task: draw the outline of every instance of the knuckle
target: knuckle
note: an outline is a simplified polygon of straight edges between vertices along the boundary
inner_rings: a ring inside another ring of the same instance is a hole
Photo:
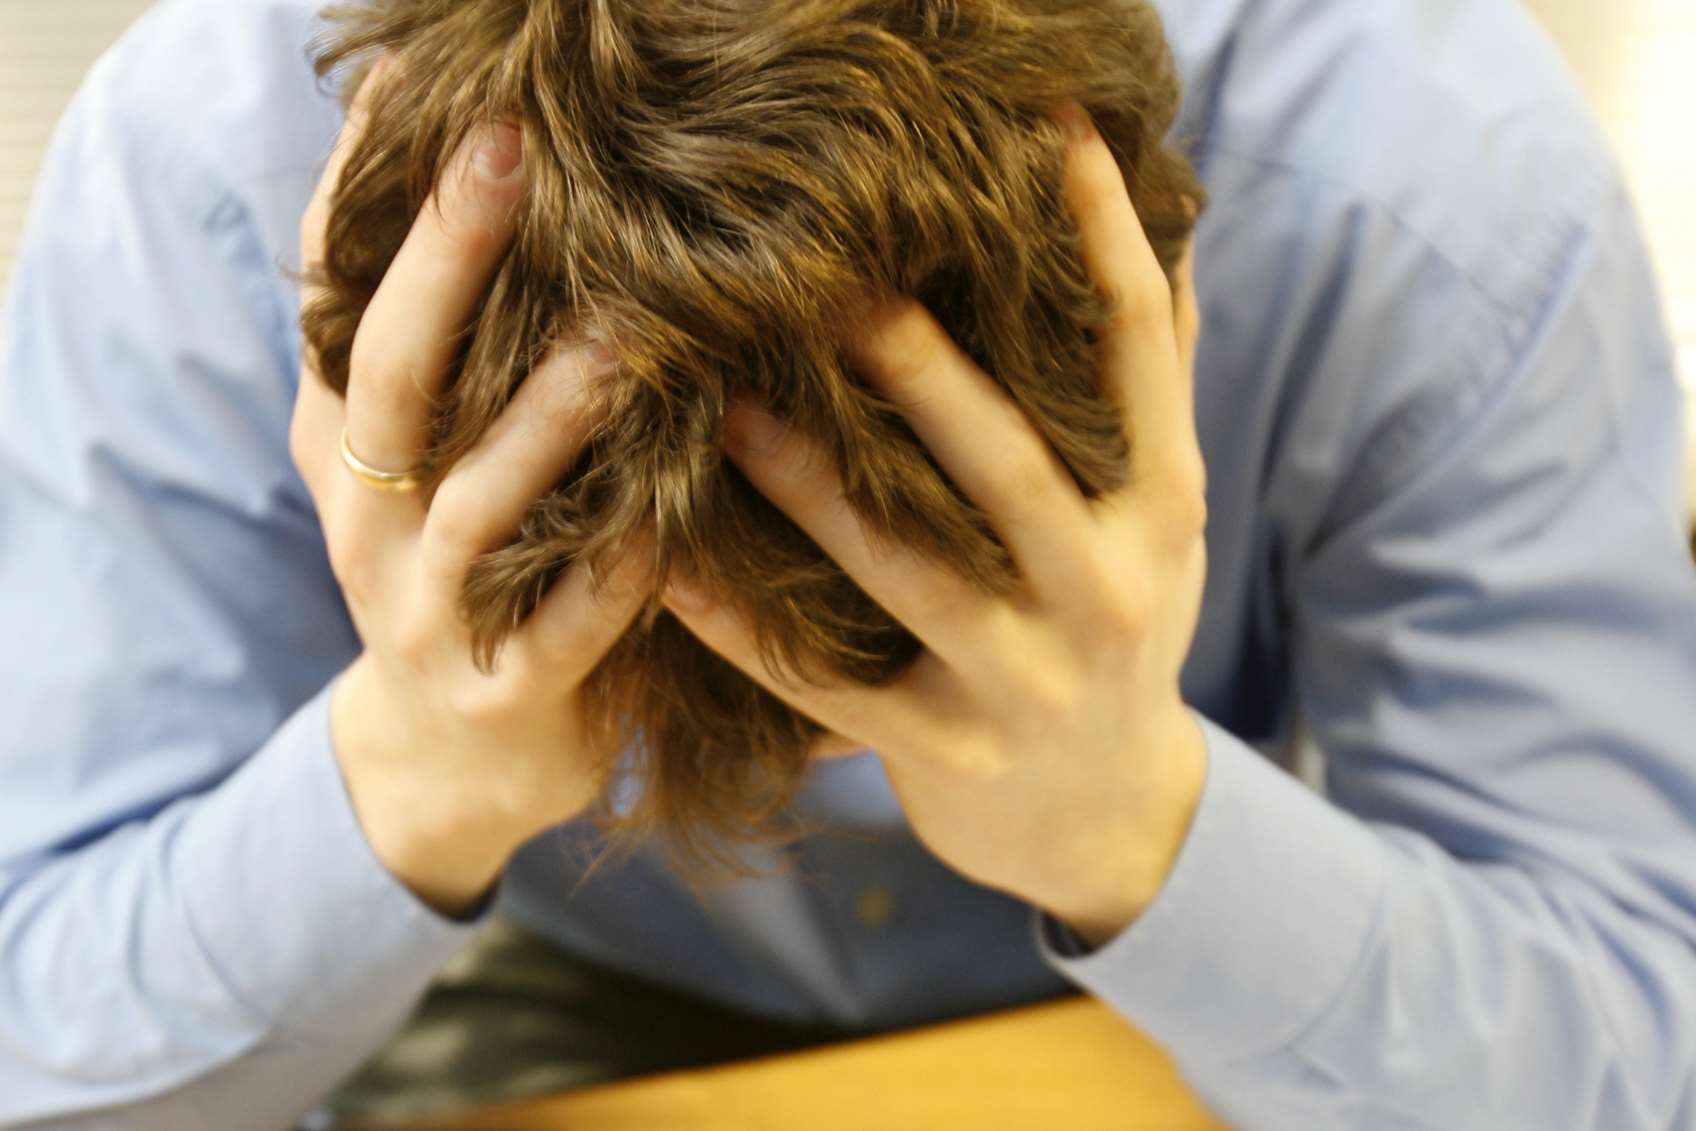
[[[1175,513],[1173,517],[1175,529],[1182,534],[1185,542],[1191,541],[1205,533],[1208,521],[1209,510],[1204,489],[1192,485],[1188,490],[1174,493],[1173,502]]]
[[[1180,548],[1186,547],[1204,535],[1209,517],[1209,509],[1206,494],[1205,476],[1187,467],[1168,474],[1158,495],[1159,525],[1168,535],[1172,545]]]
[[[312,254],[302,266],[310,267],[312,262],[323,250],[327,233],[330,205],[337,169],[333,158],[322,174],[302,215],[298,225],[301,249]]]
[[[1039,453],[1023,452],[1006,458],[987,485],[989,509],[1015,522],[1020,522],[1035,517],[1052,503],[1056,481],[1056,470],[1050,461]]]
[[[514,637],[510,644],[518,650],[520,670],[536,673],[536,681],[556,687],[578,683],[611,649],[640,608],[658,599],[653,576],[630,564],[630,559],[613,565],[604,573],[595,564],[579,558],[554,578],[520,635]]]
[[[508,648],[521,650],[527,665],[537,671],[558,673],[579,670],[583,660],[593,646],[593,618],[596,610],[594,598],[563,578],[554,583],[550,596],[559,599],[543,604],[527,624],[522,635],[509,641]]]
[[[569,624],[549,624],[544,631],[538,631],[536,626],[522,637],[509,641],[506,647],[507,652],[522,651],[528,665],[538,671],[558,673],[576,669],[591,646],[591,634],[576,620]]]
[[[1097,588],[1097,597],[1091,604],[1090,616],[1083,629],[1085,653],[1093,658],[1122,656],[1136,649],[1155,613],[1153,587],[1144,574],[1124,572],[1101,580]]]
[[[1155,586],[1148,572],[1136,571],[1121,576],[1112,590],[1112,598],[1104,607],[1104,621],[1122,634],[1136,636],[1141,634],[1154,616],[1157,598]]]
[[[315,484],[316,471],[322,454],[317,448],[317,436],[306,424],[301,414],[297,412],[291,421],[288,439],[288,449],[291,462],[315,499],[319,491]]]
[[[1124,330],[1154,333],[1170,333],[1174,325],[1175,315],[1171,293],[1163,280],[1149,280],[1138,276],[1111,289],[1108,294],[1113,322]]]
[[[877,326],[874,341],[877,369],[888,394],[902,401],[922,395],[927,385],[926,376],[934,370],[942,355],[944,344],[924,310],[905,303],[883,317]]]
[[[1101,607],[1111,614],[1119,603],[1119,596],[1126,586],[1126,573],[1130,571],[1122,561],[1112,561],[1105,553],[1085,553],[1077,565],[1077,575],[1080,590],[1091,607]]]
[[[517,705],[515,693],[507,680],[490,676],[474,675],[454,683],[445,696],[450,710],[456,717],[475,725],[487,725],[510,716]]]
[[[478,204],[466,204],[458,216],[445,227],[445,234],[452,254],[463,263],[477,265],[485,263],[495,255],[504,241],[499,219]]]
[[[1185,466],[1188,477],[1188,487],[1198,497],[1205,508],[1208,485],[1208,476],[1206,463],[1200,449],[1199,441],[1193,441],[1186,446]]]
[[[307,209],[300,223],[298,235],[299,245],[302,255],[302,270],[310,270],[322,256],[323,244],[325,236],[325,217],[316,200]]]
[[[934,568],[934,563],[921,561],[907,582],[908,596],[913,610],[922,610],[925,618],[936,625],[946,627],[973,624],[982,613],[982,602],[975,593],[961,584],[957,578]]]
[[[372,376],[380,356],[379,344],[376,340],[378,328],[376,319],[371,317],[371,309],[368,305],[349,346],[348,365],[351,383],[357,379],[365,391],[372,383]]]
[[[594,677],[595,669],[609,656],[618,651],[627,638],[626,634],[617,632],[604,616],[586,619],[583,628],[574,633],[560,637],[548,667],[531,669],[539,672],[534,681],[546,694],[593,692],[597,690],[597,681]],[[786,669],[779,667],[780,679],[786,674]],[[621,620],[618,625],[627,625],[627,621]]]
[[[992,784],[1004,777],[1011,767],[1011,761],[1001,751],[999,745],[987,737],[969,735],[949,744],[943,759],[950,775],[968,783],[985,785]]]
[[[327,558],[333,575],[344,592],[350,596],[362,596],[370,590],[376,571],[376,561],[365,544],[348,534],[346,522],[325,522],[324,527]]]
[[[442,234],[452,254],[472,265],[482,265],[493,259],[509,242],[513,219],[513,206],[516,200],[515,187],[466,174],[458,191],[448,194],[438,216]]]
[[[460,479],[449,478],[436,492],[425,521],[424,541],[437,556],[458,561],[476,557],[489,549],[490,532],[484,508]]]
[[[390,624],[388,634],[388,644],[393,653],[415,672],[423,671],[429,658],[433,654],[437,638],[435,627],[427,617],[419,615],[402,615]]]
[[[396,350],[383,348],[374,319],[361,321],[350,348],[348,385],[350,390],[357,388],[360,399],[376,418],[383,419],[399,416],[404,419],[412,414],[417,398],[414,375],[418,366]]]
[[[1051,733],[1058,729],[1072,726],[1077,719],[1082,703],[1078,684],[1059,671],[1032,674],[1026,672],[1021,697],[1027,721],[1046,732]]]

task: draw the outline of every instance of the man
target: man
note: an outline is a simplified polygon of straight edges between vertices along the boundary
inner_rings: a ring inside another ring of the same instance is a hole
[[[1552,50],[1508,0],[1363,5],[1199,0],[1164,7],[1189,94],[1183,119],[1212,202],[1199,228],[1195,273],[1205,328],[1195,361],[1195,415],[1208,477],[1207,586],[1182,685],[1207,747],[1193,815],[1157,891],[1083,940],[1028,902],[964,881],[913,837],[820,836],[799,851],[819,889],[792,880],[730,890],[700,907],[640,860],[577,891],[545,839],[514,859],[501,890],[502,911],[577,954],[767,1016],[868,1028],[1010,1004],[1081,984],[1169,1048],[1204,1100],[1243,1127],[1684,1127],[1696,1125],[1696,581],[1682,552],[1677,387],[1629,202]],[[359,653],[286,445],[298,363],[290,330],[297,295],[276,277],[339,121],[300,69],[309,4],[162,5],[91,75],[50,155],[7,316],[0,400],[5,619],[24,658],[0,701],[7,732],[0,806],[0,1120],[100,1126],[278,1126],[374,1050],[475,925],[439,915],[379,863],[349,802],[327,734],[331,679]],[[806,805],[846,834],[906,823],[877,757],[823,763]],[[1300,789],[1252,748],[1282,742],[1299,716],[1328,757],[1327,799]],[[703,637],[735,656],[735,636],[694,615]],[[886,912],[855,916],[856,898],[877,889]]]

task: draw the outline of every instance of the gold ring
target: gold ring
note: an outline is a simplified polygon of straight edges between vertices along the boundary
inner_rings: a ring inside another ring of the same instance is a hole
[[[364,463],[353,453],[349,445],[347,428],[344,422],[341,432],[340,445],[341,458],[350,471],[366,483],[380,490],[396,492],[410,491],[418,487],[420,481],[414,472],[391,472],[379,470]]]

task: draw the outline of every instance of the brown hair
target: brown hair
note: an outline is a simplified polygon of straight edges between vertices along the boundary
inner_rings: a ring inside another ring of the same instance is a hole
[[[841,349],[868,292],[903,292],[923,302],[966,352],[1009,392],[1091,496],[1124,483],[1128,456],[1121,416],[1098,388],[1092,335],[1107,309],[1085,270],[1061,190],[1062,130],[1046,115],[1071,99],[1084,105],[1118,159],[1156,254],[1172,279],[1203,194],[1186,161],[1164,142],[1180,93],[1156,12],[1141,0],[376,0],[326,10],[334,31],[315,57],[320,79],[340,65],[344,105],[379,52],[395,56],[332,198],[325,261],[305,276],[328,289],[303,314],[304,333],[325,383],[345,395],[352,338],[363,311],[450,156],[477,125],[512,120],[522,129],[527,182],[512,246],[458,352],[425,464],[426,496],[495,419],[531,368],[556,342],[589,336],[607,345],[620,365],[597,390],[610,408],[575,469],[531,509],[517,540],[475,562],[460,598],[483,667],[560,573],[574,564],[602,570],[645,524],[656,524],[658,577],[675,570],[746,613],[768,655],[804,677],[836,676],[877,685],[915,658],[919,643],[737,472],[722,453],[722,421],[733,394],[752,392],[833,456],[850,502],[873,535],[911,544],[989,592],[1007,593],[1017,580],[1012,561],[979,511],[952,486],[894,407],[850,374]],[[634,754],[636,805],[620,816],[605,788],[591,815],[619,849],[662,831],[672,864],[700,883],[714,863],[742,875],[733,842],[792,840],[800,827],[780,820],[806,769],[806,746],[822,730],[703,646],[659,604],[657,589],[644,613],[592,674],[585,689],[607,784],[618,752]]]

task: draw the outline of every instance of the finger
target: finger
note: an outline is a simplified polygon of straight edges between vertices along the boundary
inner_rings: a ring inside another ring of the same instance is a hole
[[[871,319],[869,333],[847,345],[855,368],[896,406],[950,478],[986,515],[1039,596],[1075,592],[1080,582],[1079,567],[1088,560],[1092,529],[1089,507],[1062,462],[1015,402],[954,343],[923,305],[903,298],[882,305]]]
[[[344,122],[302,220],[301,231],[302,263],[306,269],[322,261],[326,225],[332,198],[339,184],[342,171],[366,125],[371,101],[393,63],[393,56],[385,54],[372,65],[350,103]],[[308,288],[303,291],[303,302],[310,300],[316,290]]]
[[[490,130],[476,130],[454,157],[412,227],[362,317],[352,346],[347,411],[350,446],[360,459],[385,471],[415,467],[424,451],[439,392],[462,335],[513,235],[515,205],[524,190],[521,134],[504,122]],[[370,492],[372,500],[403,497]]]
[[[336,447],[346,411],[341,401],[320,380],[299,380],[290,432],[290,451],[302,478],[320,509],[337,460]],[[342,172],[368,117],[370,104],[394,58],[386,53],[373,64],[351,101],[341,130],[301,221],[300,238],[303,273],[321,265],[331,199],[339,183]],[[300,296],[303,311],[321,296],[322,287],[306,282]]]
[[[1099,356],[1105,390],[1122,406],[1131,440],[1133,482],[1161,479],[1174,470],[1190,472],[1196,446],[1187,375],[1179,364],[1171,290],[1138,220],[1117,162],[1084,111],[1074,104],[1061,118],[1069,134],[1063,186],[1070,210],[1081,232],[1083,257],[1094,282],[1112,303],[1112,315],[1101,331]]]
[[[1187,409],[1193,419],[1193,379],[1195,355],[1201,329],[1201,317],[1194,285],[1194,258],[1195,246],[1193,238],[1186,247],[1177,272],[1178,285],[1175,297],[1175,321],[1179,342],[1180,364],[1186,377]]]
[[[288,448],[299,474],[320,510],[336,456],[336,447],[344,417],[344,404],[319,381],[303,380],[295,385],[295,408],[288,432]],[[324,228],[329,217],[329,206],[355,143],[365,131],[372,100],[394,60],[385,53],[367,72],[349,105],[338,135],[300,223],[300,264],[304,272],[321,265],[324,258]],[[300,290],[300,309],[306,310],[323,290],[307,282]]]
[[[547,689],[569,694],[599,664],[657,590],[652,531],[639,535],[602,578],[596,579],[584,564],[573,565],[544,596],[529,616],[508,639],[503,651],[521,678]]]
[[[502,412],[474,446],[450,471],[433,497],[425,521],[422,545],[425,566],[456,593],[470,562],[510,541],[535,503],[571,469],[598,419],[602,398],[592,396],[592,383],[612,370],[613,356],[597,343],[556,348],[527,375]]]
[[[740,401],[727,417],[727,453],[753,486],[780,508],[875,601],[935,653],[953,665],[970,665],[980,661],[985,649],[995,647],[987,633],[997,625],[998,602],[973,588],[957,573],[907,547],[882,541],[876,545],[844,496],[838,476],[824,453],[761,409]]]
[[[331,474],[344,474],[331,465],[337,461],[336,444],[344,417],[344,407],[340,399],[323,382],[313,379],[303,379],[298,382],[289,433],[289,448],[292,459],[322,518]]]
[[[790,673],[774,670],[763,657],[751,627],[731,606],[713,601],[692,586],[675,579],[667,586],[663,600],[674,616],[704,644],[796,710],[836,734],[863,736],[862,749],[930,748],[930,737],[937,729],[929,707],[944,696],[923,690],[937,682],[934,657],[920,657],[914,667],[892,682],[875,688],[843,681],[807,682]]]

